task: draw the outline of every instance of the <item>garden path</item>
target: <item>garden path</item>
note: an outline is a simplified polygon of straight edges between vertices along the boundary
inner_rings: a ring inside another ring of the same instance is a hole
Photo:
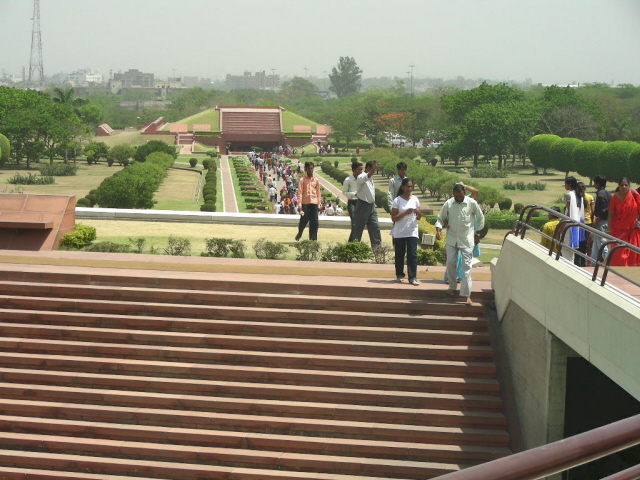
[[[220,155],[220,162],[221,192],[223,203],[223,212],[236,213],[239,211],[233,182],[230,170],[229,159],[229,155]]]

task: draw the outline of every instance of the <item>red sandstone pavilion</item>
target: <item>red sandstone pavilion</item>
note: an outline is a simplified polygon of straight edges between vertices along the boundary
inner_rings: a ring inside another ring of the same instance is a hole
[[[182,154],[193,153],[193,147],[195,143],[211,147],[216,147],[221,154],[230,151],[248,151],[253,147],[259,147],[265,150],[272,150],[279,146],[299,147],[312,142],[325,141],[330,131],[329,126],[317,124],[292,113],[281,107],[253,107],[219,106],[175,123],[166,123],[162,117],[141,127],[141,134],[162,134],[175,136],[175,145],[180,145]]]

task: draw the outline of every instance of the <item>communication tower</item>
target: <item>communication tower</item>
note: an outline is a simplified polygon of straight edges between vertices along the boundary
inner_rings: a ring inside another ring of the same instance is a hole
[[[32,23],[32,34],[31,49],[29,65],[28,84],[31,85],[36,85],[40,87],[44,87],[44,77],[42,51],[42,42],[40,26],[40,11],[39,0],[34,0]],[[37,81],[35,77],[39,77]]]

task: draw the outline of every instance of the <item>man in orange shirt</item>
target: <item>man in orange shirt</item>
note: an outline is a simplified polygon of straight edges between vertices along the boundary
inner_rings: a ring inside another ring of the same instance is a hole
[[[305,162],[305,176],[301,178],[298,185],[299,197],[299,201],[301,204],[301,215],[298,228],[298,232],[295,238],[296,242],[300,239],[307,224],[310,223],[309,230],[309,240],[317,241],[317,233],[319,224],[318,217],[321,198],[320,184],[318,178],[313,175],[314,169],[314,162]]]

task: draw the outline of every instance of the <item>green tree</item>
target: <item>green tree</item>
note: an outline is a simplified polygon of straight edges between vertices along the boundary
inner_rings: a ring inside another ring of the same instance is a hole
[[[106,159],[109,154],[109,147],[103,142],[90,141],[86,146],[84,150],[87,157],[91,157],[93,162],[98,162],[101,158]]]
[[[335,93],[337,97],[341,98],[358,93],[362,85],[362,71],[358,66],[354,58],[352,57],[340,57],[337,67],[333,67],[329,77],[331,83],[330,90]]]
[[[361,124],[360,110],[352,106],[343,106],[340,110],[331,120],[332,137],[339,141],[344,139],[347,147],[348,148],[351,141],[359,136],[359,132]]]
[[[528,151],[531,163],[533,164],[537,172],[539,168],[542,168],[544,173],[547,174],[547,169],[553,166],[551,151],[552,145],[561,139],[557,135],[541,134],[533,137],[528,141],[527,146]]]
[[[280,87],[279,95],[286,103],[298,100],[305,97],[317,96],[318,89],[314,84],[303,78],[299,77],[295,77],[290,80],[283,82]]]
[[[119,144],[110,148],[108,155],[109,158],[113,160],[113,161],[122,165],[128,160],[132,158],[135,153],[135,149],[131,146],[127,144]]]
[[[553,134],[562,137],[569,137],[584,140],[597,140],[602,133],[602,126],[603,118],[599,107],[595,103],[580,96],[576,89],[565,87],[551,86],[546,88],[540,103],[540,117],[537,130],[541,133]]]
[[[583,141],[573,138],[561,138],[560,140],[554,143],[551,147],[551,159],[553,168],[557,170],[565,173],[565,176],[568,176],[569,172],[577,170],[573,155],[573,150]]]
[[[10,143],[8,139],[5,135],[0,134],[0,167],[4,165],[9,158],[10,152]]]
[[[450,95],[446,95],[441,98],[442,108],[449,123],[446,129],[450,141],[455,142],[455,156],[469,157],[473,158],[473,165],[477,168],[479,156],[483,154],[498,155],[500,168],[502,164],[502,156],[513,140],[511,134],[506,132],[518,123],[514,120],[514,106],[524,102],[524,93],[505,84],[489,85],[485,82],[475,89],[459,91]],[[519,108],[516,112],[521,113]]]
[[[640,147],[640,145],[634,142],[626,141],[617,141],[606,144],[600,152],[598,164],[599,166],[599,173],[606,175],[608,179],[616,180],[623,176],[628,177],[637,177],[636,172],[630,172],[629,167],[629,155]]]
[[[134,155],[134,160],[137,162],[144,162],[149,154],[156,152],[160,152],[170,154],[175,160],[178,156],[175,146],[171,145],[159,140],[152,140],[138,147]]]
[[[87,99],[75,97],[74,89],[70,87],[66,89],[58,87],[54,87],[51,96],[54,103],[58,103],[70,106],[70,107],[75,108],[85,105],[89,102]]]
[[[600,173],[598,164],[600,152],[607,143],[600,141],[586,141],[576,145],[572,152],[573,160],[578,174],[587,177],[592,178]]]
[[[629,155],[628,159],[629,179],[633,182],[640,183],[640,144],[639,147],[632,150]]]

